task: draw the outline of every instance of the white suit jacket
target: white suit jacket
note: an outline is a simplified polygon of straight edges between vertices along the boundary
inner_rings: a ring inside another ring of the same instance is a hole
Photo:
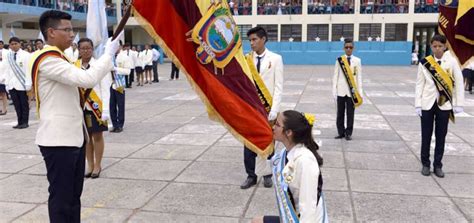
[[[10,65],[10,59],[8,55],[14,51],[10,50],[2,50],[3,55],[2,58],[3,58],[0,66],[0,70],[3,74],[5,81],[6,88],[9,90],[15,89],[21,91],[26,91],[31,90],[32,82],[31,75],[28,71],[28,68],[31,54],[21,49],[17,50],[16,62],[25,75],[25,88],[21,83],[13,71]]]
[[[136,56],[135,52],[131,50],[123,50],[119,52],[116,57],[116,66],[118,67],[132,69],[135,67],[134,64],[134,60],[133,56],[135,55]],[[121,73],[119,74],[124,75],[128,75],[130,74],[130,70],[127,74]]]
[[[153,63],[153,51],[149,49],[149,50],[146,49],[141,52],[140,53],[140,57],[143,63],[143,66],[147,66],[147,65],[151,66]]]
[[[78,87],[88,88],[92,88],[112,70],[113,66],[111,57],[105,54],[98,59],[96,65],[87,70],[82,70],[62,59],[54,57],[47,57],[39,64],[38,83],[38,91],[40,103],[40,119],[35,144],[43,146],[62,146],[81,147],[88,137],[85,129],[85,125],[83,115],[83,110],[80,105],[80,97]]]
[[[267,49],[261,55],[257,55],[257,53],[253,52],[252,57],[253,55],[255,67],[257,64],[257,56],[263,57],[261,60],[260,71],[260,75],[262,78],[265,85],[269,91],[273,98],[271,111],[276,112],[280,112],[280,106],[282,95],[284,78],[283,77],[283,61],[281,56],[275,53],[274,53]]]
[[[415,96],[415,107],[420,107],[424,110],[430,110],[439,97],[439,93],[431,74],[421,63],[418,66]],[[449,55],[445,54],[441,59],[441,67],[446,71],[451,74],[454,81],[453,96],[453,106],[463,106],[464,100],[463,77],[460,68],[455,60]],[[448,102],[438,108],[442,110],[450,110],[454,107]],[[440,60],[435,58],[436,61]]]
[[[342,96],[340,97],[349,96],[350,98],[350,93],[348,84],[346,79],[341,69],[339,62],[336,60],[334,71],[334,75],[333,77],[332,84],[333,88],[332,89],[333,95]],[[360,95],[363,97],[362,80],[362,73],[361,62],[360,58],[357,57],[351,54],[350,59],[350,66],[352,70],[356,74],[355,76],[357,84],[357,87]],[[342,56],[347,58],[347,55]]]

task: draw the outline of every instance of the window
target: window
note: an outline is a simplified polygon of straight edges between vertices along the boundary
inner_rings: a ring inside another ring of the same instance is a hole
[[[332,27],[332,41],[340,41],[342,36],[345,39],[349,38],[353,38],[353,33],[354,25],[352,24],[333,24]]]
[[[407,41],[407,24],[386,24],[385,27],[385,41]]]
[[[291,41],[300,42],[301,42],[302,38],[302,26],[300,25],[281,25],[281,41],[290,41],[290,38],[294,39]]]
[[[263,25],[256,25],[263,28],[267,31],[268,39],[268,41],[278,41],[278,25],[271,25],[265,24]]]
[[[374,42],[376,39],[376,37],[380,37],[381,35],[381,24],[360,24],[359,29],[359,41],[369,41],[369,36]]]
[[[258,7],[257,10],[257,14],[260,15],[273,15],[294,14],[302,14],[302,0],[283,1],[279,0],[258,0],[257,3]]]
[[[329,25],[327,24],[308,24],[307,35],[307,41],[316,41],[317,37],[319,37],[319,41],[328,41],[329,39]]]
[[[252,4],[251,0],[238,0],[240,1],[233,0],[229,0],[228,2],[230,9],[231,13],[235,16],[242,15],[251,15],[252,9]]]
[[[248,30],[252,28],[252,26],[250,25],[238,25],[238,26],[240,33],[242,42],[243,41],[248,40],[247,34]]]

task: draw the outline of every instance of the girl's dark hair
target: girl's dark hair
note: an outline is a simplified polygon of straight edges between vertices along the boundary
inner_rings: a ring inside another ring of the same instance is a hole
[[[284,126],[284,130],[291,130],[293,133],[293,142],[297,144],[302,143],[312,152],[318,162],[319,166],[323,166],[323,159],[317,151],[320,148],[314,140],[312,133],[312,125],[309,124],[303,113],[297,111],[291,110],[283,111],[283,115],[285,119],[283,124]]]

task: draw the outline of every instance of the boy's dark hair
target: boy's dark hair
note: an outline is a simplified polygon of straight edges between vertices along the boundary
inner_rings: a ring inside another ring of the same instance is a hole
[[[247,37],[248,37],[252,34],[256,34],[259,38],[261,38],[265,37],[265,42],[269,41],[268,40],[267,32],[266,31],[263,27],[258,26],[250,29],[249,29],[247,33]]]
[[[91,39],[87,38],[82,38],[78,41],[77,46],[79,48],[81,43],[85,42],[89,42],[93,48],[94,46],[93,41]]]
[[[440,43],[446,44],[447,40],[445,36],[438,34],[437,34],[433,36],[430,42],[431,45],[434,41],[442,42]]]
[[[38,42],[44,43],[45,42],[41,39],[37,39],[33,42],[36,44]]]
[[[4,43],[1,39],[0,42],[1,44],[5,44]]]
[[[345,39],[344,40],[344,45],[350,43],[354,45],[353,39],[351,38],[347,38]]]
[[[71,20],[71,15],[65,12],[60,11],[56,10],[48,10],[43,13],[40,17],[39,22],[41,32],[43,36],[46,41],[48,40],[47,31],[48,28],[57,28],[58,24],[59,24],[60,20]]]
[[[9,44],[11,44],[13,42],[21,43],[20,39],[17,37],[11,37],[9,40]]]

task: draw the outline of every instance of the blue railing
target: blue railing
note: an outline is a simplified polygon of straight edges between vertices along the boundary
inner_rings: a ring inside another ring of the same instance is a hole
[[[268,42],[266,45],[268,49],[280,54],[283,58],[285,64],[301,64],[324,65],[331,65],[335,63],[336,58],[344,54],[343,47],[343,42]],[[400,42],[355,42],[354,54],[362,59],[362,63],[365,65],[409,65],[411,62],[411,58],[412,42]],[[251,49],[248,41],[243,44],[245,52],[249,52]]]

